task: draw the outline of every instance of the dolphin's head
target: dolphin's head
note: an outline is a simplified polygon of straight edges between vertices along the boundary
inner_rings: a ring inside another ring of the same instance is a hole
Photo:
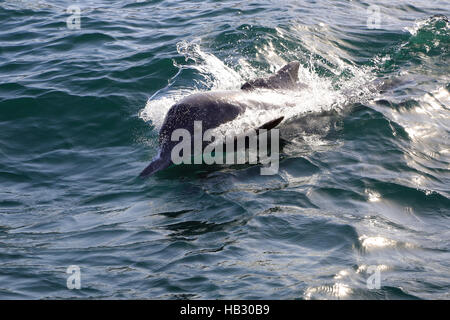
[[[170,152],[167,156],[166,152],[165,154],[160,153],[157,157],[153,159],[153,160],[140,174],[141,177],[147,177],[152,175],[161,170],[168,168],[172,163],[172,162],[170,158]]]

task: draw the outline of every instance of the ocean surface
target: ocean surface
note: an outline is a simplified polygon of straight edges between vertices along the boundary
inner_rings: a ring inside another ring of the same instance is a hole
[[[120,1],[0,0],[0,298],[5,299],[353,299],[450,299],[450,34],[448,21],[443,15],[450,16],[450,1],[247,0],[243,1],[124,0]],[[196,92],[237,89],[247,80],[269,75],[293,59],[301,62],[299,81],[308,85],[305,90],[272,97],[277,107],[269,112],[248,112],[235,127],[255,127],[275,114],[286,116],[280,130],[284,141],[278,174],[261,176],[260,165],[176,166],[147,179],[137,177],[158,152],[158,131],[168,109],[179,99]],[[80,290],[68,287],[73,275],[80,277]],[[79,267],[79,274],[67,274],[69,265]]]

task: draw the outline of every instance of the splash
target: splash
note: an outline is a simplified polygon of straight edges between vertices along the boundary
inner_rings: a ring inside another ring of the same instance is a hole
[[[238,103],[245,103],[249,108],[235,120],[225,124],[216,129],[220,134],[239,134],[246,130],[256,128],[273,119],[284,116],[285,121],[303,114],[335,110],[342,110],[345,105],[370,93],[364,85],[368,83],[367,70],[352,69],[355,77],[337,88],[332,79],[318,76],[312,64],[306,67],[302,65],[299,70],[299,79],[307,86],[300,90],[258,90],[240,95],[236,98]],[[194,70],[199,79],[195,79],[195,87],[190,89],[182,88],[175,88],[176,79],[163,90],[164,94],[157,93],[149,99],[145,107],[140,113],[140,117],[145,121],[150,121],[159,130],[166,114],[170,107],[183,98],[189,95],[201,92],[238,90],[245,81],[256,77],[269,75],[252,66],[251,62],[244,58],[240,58],[237,66],[228,66],[213,54],[203,51],[198,42],[188,42],[184,41],[177,44],[177,51],[185,57],[186,64],[173,63],[179,70],[178,76],[187,70]],[[265,61],[269,64],[269,72],[274,72],[287,62],[276,53],[274,46],[269,44],[258,49],[258,55],[265,57]],[[270,109],[262,109],[261,105],[271,105]]]
[[[409,32],[411,35],[416,36],[421,32],[430,31],[437,35],[444,34],[448,31],[449,27],[449,23],[447,17],[443,15],[436,15],[429,18],[419,20],[415,22],[414,26],[410,27],[405,27],[404,30]]]

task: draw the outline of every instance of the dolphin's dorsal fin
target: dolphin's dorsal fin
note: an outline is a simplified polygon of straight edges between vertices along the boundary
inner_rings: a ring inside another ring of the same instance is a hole
[[[286,65],[282,68],[275,74],[267,78],[260,78],[246,82],[241,88],[243,90],[252,90],[256,88],[279,89],[289,89],[294,87],[298,79],[298,74],[300,63],[297,61],[293,61]]]

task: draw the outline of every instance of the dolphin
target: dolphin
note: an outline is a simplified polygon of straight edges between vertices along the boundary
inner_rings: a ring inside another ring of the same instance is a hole
[[[177,129],[186,129],[192,136],[194,132],[194,121],[202,121],[202,133],[209,129],[214,129],[225,123],[232,121],[245,111],[248,106],[246,100],[243,96],[254,90],[259,88],[276,90],[277,89],[286,89],[290,90],[306,86],[297,82],[300,63],[295,60],[286,65],[270,77],[252,80],[247,82],[238,91],[209,92],[194,94],[183,99],[169,109],[159,133],[159,154],[140,174],[141,177],[149,176],[172,165],[171,156],[171,151],[178,142],[171,141],[172,133]],[[271,130],[281,123],[284,117],[279,117],[264,124],[255,130],[265,129]],[[265,108],[270,108],[270,105],[263,105],[259,104],[258,107]]]

